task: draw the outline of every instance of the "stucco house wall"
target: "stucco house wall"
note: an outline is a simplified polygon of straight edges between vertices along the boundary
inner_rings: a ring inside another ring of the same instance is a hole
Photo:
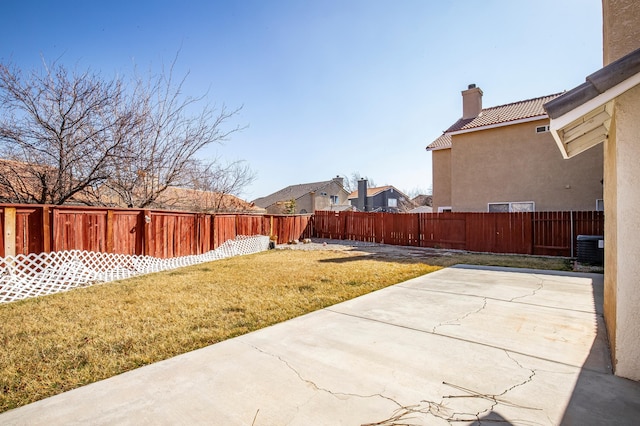
[[[438,209],[444,207],[449,207],[452,205],[451,198],[451,148],[432,151],[432,175],[433,173],[432,184],[433,197],[432,206],[434,212],[438,212]]]
[[[296,214],[308,214],[312,213],[316,210],[324,210],[329,209],[332,204],[347,204],[347,198],[349,194],[339,183],[334,181],[317,190],[307,193],[296,200]],[[331,199],[332,195],[337,197],[337,202],[332,203]]]
[[[451,204],[453,211],[488,212],[488,203],[503,202],[535,202],[535,211],[574,210],[596,210],[596,199],[602,199],[603,157],[602,147],[598,146],[571,160],[564,160],[558,152],[557,145],[549,132],[536,133],[536,127],[548,125],[549,119],[461,134],[452,136],[451,161]]]
[[[329,181],[292,185],[278,191],[265,197],[259,198],[253,201],[257,205],[266,209],[268,214],[286,214],[288,205],[291,200],[295,200],[295,214],[310,214],[317,210],[327,209],[333,204],[346,205],[349,194],[343,187],[343,178],[338,176]],[[336,197],[334,201],[332,203],[332,197]]]
[[[608,164],[616,170],[607,174],[615,176],[615,183],[609,186],[612,191],[615,184],[615,198],[610,209],[605,212],[607,219],[612,215],[616,218],[614,223],[605,223],[605,236],[612,232],[615,243],[610,239],[605,240],[605,248],[614,248],[608,259],[609,263],[605,265],[605,283],[607,294],[614,297],[607,304],[607,308],[616,307],[612,312],[606,311],[607,319],[610,323],[609,328],[614,328],[615,344],[616,374],[636,380],[640,380],[640,266],[638,266],[638,255],[640,251],[640,186],[640,174],[637,163],[640,153],[640,86],[636,86],[616,99],[614,107],[615,131],[613,138],[615,146],[609,149]],[[608,193],[607,202],[612,198]],[[610,270],[615,272],[608,277]]]
[[[640,212],[640,172],[636,163],[640,155],[640,85],[616,98],[609,136],[605,143],[605,263],[605,295],[604,312],[616,374],[640,381],[640,267],[637,256],[640,251]],[[640,48],[640,6],[636,0],[603,0],[603,66],[608,64]]]
[[[552,133],[562,154],[567,158],[583,155],[581,149],[596,144],[604,146],[604,172],[605,240],[604,315],[615,374],[634,380],[640,380],[640,263],[637,258],[640,251],[640,190],[640,168],[636,165],[640,154],[640,3],[636,0],[603,0],[603,68],[587,76],[586,81],[545,105],[545,109],[551,117]]]
[[[433,190],[433,207],[436,212],[448,207],[455,212],[488,212],[492,203],[502,204],[493,208],[517,211],[526,207],[538,211],[579,210],[596,210],[599,200],[603,200],[603,147],[593,147],[583,157],[566,161],[559,155],[553,135],[547,130],[550,120],[543,108],[543,104],[556,98],[561,94],[553,94],[482,109],[482,90],[472,83],[467,90],[462,91],[463,115],[440,136],[426,148],[432,152]],[[505,203],[533,203],[533,205],[514,205]]]

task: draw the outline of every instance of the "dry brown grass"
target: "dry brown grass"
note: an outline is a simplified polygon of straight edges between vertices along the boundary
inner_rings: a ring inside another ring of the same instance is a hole
[[[438,257],[428,261],[432,265],[446,267],[461,264],[507,267],[550,270],[572,271],[571,261],[567,258],[551,257],[543,257],[493,254],[465,253],[455,253],[455,255]]]
[[[341,262],[351,254],[344,252],[329,252],[271,251],[266,253],[223,260],[201,265],[4,305],[0,305],[1,340],[0,365],[0,412],[136,368],[280,322],[440,268],[420,263],[384,262],[368,259],[355,259],[350,262]]]

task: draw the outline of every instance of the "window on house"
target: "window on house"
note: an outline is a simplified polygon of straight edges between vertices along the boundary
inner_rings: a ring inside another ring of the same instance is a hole
[[[504,202],[502,203],[488,203],[488,212],[531,212],[535,211],[535,202]]]
[[[338,204],[338,196],[336,195],[331,195],[330,198],[330,203],[333,204]]]
[[[393,198],[389,198],[388,201],[388,207],[397,207],[397,199]]]
[[[604,211],[604,204],[603,199],[597,199],[596,202],[596,211]]]
[[[438,213],[451,212],[452,212],[452,207],[448,206],[444,206],[446,207],[438,207]]]
[[[491,212],[509,212],[509,203],[489,203],[488,206],[488,211]]]

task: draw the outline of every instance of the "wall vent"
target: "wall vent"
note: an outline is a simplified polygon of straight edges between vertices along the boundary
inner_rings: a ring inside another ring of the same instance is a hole
[[[550,128],[549,124],[544,126],[537,126],[536,129],[536,133],[540,133],[549,132]]]

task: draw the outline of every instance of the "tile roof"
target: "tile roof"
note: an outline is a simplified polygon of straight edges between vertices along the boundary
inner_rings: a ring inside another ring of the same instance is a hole
[[[258,206],[263,208],[267,208],[280,201],[287,201],[293,199],[297,199],[311,192],[315,192],[327,186],[333,182],[337,182],[337,180],[333,179],[327,181],[308,183],[303,184],[291,185],[269,195],[253,200],[253,203]]]
[[[399,191],[394,187],[390,185],[386,185],[388,186],[377,187],[367,188],[367,197],[372,197],[380,193],[389,189],[393,189],[401,193],[400,191]],[[351,193],[348,197],[348,199],[354,199],[358,198],[358,190],[356,190]]]
[[[239,198],[233,195],[215,192],[170,186],[157,199],[154,207],[171,209],[176,210],[195,211],[200,212],[236,213],[241,212],[245,213],[264,214],[265,210]]]
[[[547,115],[543,107],[544,104],[558,97],[562,94],[560,93],[550,95],[516,102],[498,106],[483,109],[477,117],[466,119],[460,119],[447,129],[443,133],[440,137],[427,146],[427,150],[445,149],[451,147],[451,133],[460,131],[480,129],[486,126],[499,125],[499,124],[508,125],[508,123],[524,119]]]
[[[430,144],[427,147],[428,150],[435,150],[439,149],[450,148],[451,144],[451,135],[448,133],[443,133],[443,134]]]

